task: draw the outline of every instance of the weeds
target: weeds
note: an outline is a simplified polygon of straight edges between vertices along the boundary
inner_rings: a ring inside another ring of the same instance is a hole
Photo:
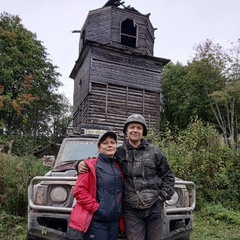
[[[8,214],[3,211],[0,214],[0,239],[5,240],[22,240],[26,239],[27,223],[27,218],[25,217],[21,217],[13,215]]]
[[[199,212],[195,212],[193,231],[191,235],[190,240],[240,240],[240,213],[235,211],[231,211],[219,206],[208,205]]]
[[[0,153],[0,166],[1,164],[0,173],[0,205],[3,210],[10,214],[18,216],[26,216],[27,206],[27,191],[29,183],[33,177],[39,174],[43,175],[47,170],[43,165],[41,161],[37,161],[34,157],[16,157]]]

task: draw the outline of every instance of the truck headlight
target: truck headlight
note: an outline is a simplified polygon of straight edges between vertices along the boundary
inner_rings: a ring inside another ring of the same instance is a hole
[[[179,199],[179,196],[177,192],[175,191],[173,195],[170,200],[168,200],[167,199],[166,204],[170,206],[176,205]]]
[[[68,192],[67,191],[64,187],[58,186],[59,187],[55,187],[51,189],[49,196],[52,202],[55,203],[62,203],[66,200],[68,196]]]

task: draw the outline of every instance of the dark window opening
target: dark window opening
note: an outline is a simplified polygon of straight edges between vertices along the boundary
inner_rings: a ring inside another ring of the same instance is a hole
[[[121,44],[127,46],[132,47],[136,47],[137,32],[137,28],[134,23],[133,20],[129,19],[127,19],[121,23]]]
[[[122,35],[121,38],[121,44],[127,46],[135,48],[136,46],[136,39],[134,39],[130,37]]]

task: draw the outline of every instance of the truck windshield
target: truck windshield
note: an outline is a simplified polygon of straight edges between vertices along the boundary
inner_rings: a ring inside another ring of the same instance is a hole
[[[57,160],[56,165],[61,165],[71,161],[90,158],[95,157],[97,157],[98,153],[97,144],[97,139],[82,139],[70,138],[64,140],[59,151]]]

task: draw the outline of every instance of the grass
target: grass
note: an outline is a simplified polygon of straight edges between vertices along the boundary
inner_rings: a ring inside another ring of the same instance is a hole
[[[190,240],[240,240],[240,225],[238,224],[228,223],[223,220],[217,220],[213,218],[209,218],[209,217],[205,218],[200,214],[196,213],[194,217],[194,224],[193,231],[191,235]]]
[[[15,216],[7,214],[6,213],[1,211],[0,214],[0,239],[5,240],[24,240],[26,239],[27,225],[27,219],[28,218],[24,217]]]

